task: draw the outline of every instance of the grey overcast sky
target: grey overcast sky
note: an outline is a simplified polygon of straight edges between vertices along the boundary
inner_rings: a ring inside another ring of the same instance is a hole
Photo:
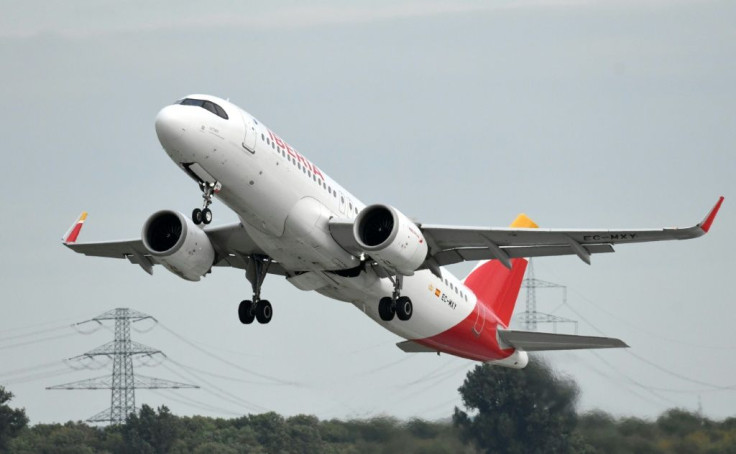
[[[593,257],[592,267],[570,257],[535,260],[536,277],[568,286],[567,304],[557,290],[538,291],[539,310],[579,320],[579,333],[620,337],[631,345],[631,350],[546,354],[558,372],[574,378],[581,387],[580,409],[651,418],[674,405],[718,418],[733,416],[736,407],[735,260],[736,88],[736,3],[729,1],[486,1],[268,2],[18,1],[4,1],[0,21],[0,86],[4,173],[0,321],[0,378],[35,423],[85,419],[109,406],[109,391],[45,391],[44,387],[109,373],[110,368],[76,371],[60,362],[111,340],[111,327],[84,335],[67,327],[116,307],[130,307],[157,317],[161,325],[132,338],[164,351],[170,359],[155,367],[138,367],[141,374],[200,384],[202,390],[138,391],[137,404],[167,405],[176,413],[228,416],[263,411],[345,418],[386,414],[401,417],[447,418],[459,401],[457,389],[474,363],[449,356],[403,354],[393,344],[400,340],[348,305],[298,290],[280,278],[269,277],[263,291],[276,308],[270,325],[241,326],[236,317],[237,303],[251,293],[241,271],[222,269],[193,285],[158,267],[152,278],[128,262],[81,257],[61,246],[60,237],[83,209],[91,212],[81,240],[136,238],[147,216],[165,207],[187,213],[201,201],[197,187],[168,159],[156,139],[152,121],[159,109],[185,94],[202,92],[227,97],[258,117],[366,203],[383,202],[427,223],[505,226],[521,211],[545,227],[662,227],[697,223],[722,194],[727,200],[709,236],[693,241],[617,247],[617,253]],[[222,203],[214,203],[215,225],[237,219]],[[463,276],[471,264],[452,269]]]

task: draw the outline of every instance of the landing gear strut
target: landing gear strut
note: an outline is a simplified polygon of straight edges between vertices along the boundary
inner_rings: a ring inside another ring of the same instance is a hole
[[[210,224],[213,218],[212,212],[209,208],[212,202],[212,198],[215,193],[219,192],[221,186],[219,182],[213,183],[202,181],[199,184],[203,194],[202,196],[204,200],[202,209],[197,208],[192,211],[192,219],[195,224],[198,225],[202,223],[206,224]]]
[[[403,284],[403,276],[398,275],[394,277],[389,276],[389,277],[394,285],[394,290],[391,297],[384,297],[380,299],[378,309],[380,318],[385,321],[391,321],[394,317],[395,314],[400,320],[405,321],[411,318],[413,311],[413,305],[410,298],[405,296],[400,296],[401,289]]]
[[[256,320],[262,324],[266,324],[271,321],[273,314],[272,306],[269,301],[260,299],[261,287],[263,282],[267,274],[271,262],[271,258],[266,256],[252,255],[247,258],[246,277],[251,283],[253,291],[253,300],[243,300],[240,304],[238,310],[239,321],[244,324],[249,324]]]

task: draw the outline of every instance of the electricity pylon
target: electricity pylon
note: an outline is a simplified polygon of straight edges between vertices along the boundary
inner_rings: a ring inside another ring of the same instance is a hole
[[[155,321],[156,319],[146,314],[126,308],[118,308],[76,325],[92,322],[100,324],[104,321],[115,320],[115,336],[114,340],[83,354],[68,359],[72,360],[94,359],[100,356],[111,358],[113,362],[113,375],[77,381],[69,383],[45,388],[50,390],[111,389],[111,407],[89,418],[87,422],[110,422],[114,424],[123,424],[129,414],[136,412],[135,399],[135,389],[190,388],[198,388],[198,386],[134,374],[133,367],[133,356],[140,356],[152,357],[156,355],[166,356],[161,351],[130,340],[130,324],[148,319]]]
[[[549,323],[553,324],[554,332],[557,332],[557,323],[572,323],[575,327],[575,333],[577,333],[577,321],[547,313],[538,312],[536,306],[536,288],[561,288],[563,295],[563,304],[566,304],[567,292],[566,286],[541,280],[535,278],[534,273],[533,262],[530,258],[529,261],[526,276],[522,282],[522,288],[526,288],[526,310],[517,314],[515,318],[519,323],[523,324],[526,330],[531,331],[537,331],[537,323]]]

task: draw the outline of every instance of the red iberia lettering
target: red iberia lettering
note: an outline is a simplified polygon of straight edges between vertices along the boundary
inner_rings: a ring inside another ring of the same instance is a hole
[[[272,141],[273,141],[280,147],[286,150],[286,151],[291,157],[317,176],[324,180],[324,177],[320,170],[306,158],[295,150],[289,144],[284,141],[277,135],[270,130],[268,130],[268,133]]]

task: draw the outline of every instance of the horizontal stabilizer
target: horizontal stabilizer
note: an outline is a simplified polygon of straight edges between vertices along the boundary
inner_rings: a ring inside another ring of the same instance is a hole
[[[405,352],[410,353],[418,353],[433,352],[437,352],[437,350],[423,345],[416,342],[407,340],[407,341],[400,342],[396,344],[399,348]]]
[[[573,335],[523,331],[503,330],[498,330],[499,345],[503,348],[514,348],[525,351],[571,350],[578,349],[621,348],[628,348],[628,345],[619,339],[602,337]]]

